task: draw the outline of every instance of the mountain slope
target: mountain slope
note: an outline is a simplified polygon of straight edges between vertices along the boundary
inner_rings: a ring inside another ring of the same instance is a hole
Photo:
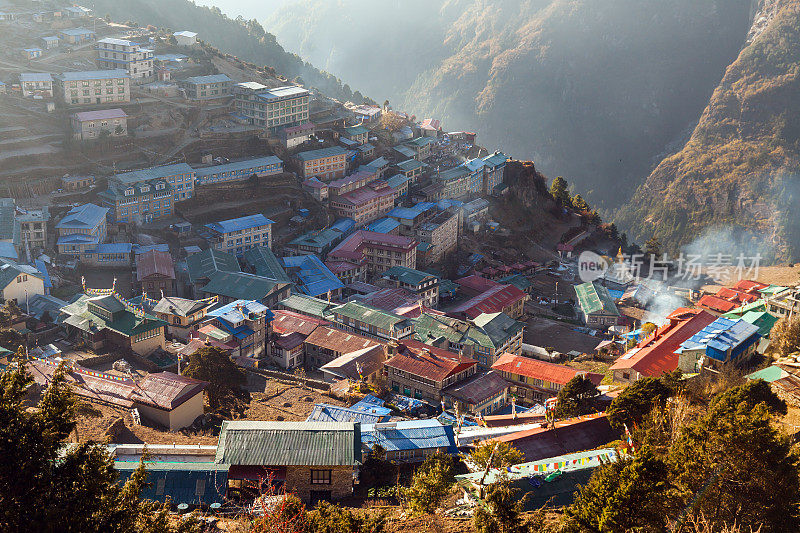
[[[422,116],[441,118],[449,129],[476,129],[482,145],[500,147],[517,158],[536,160],[538,168],[550,175],[563,175],[581,191],[589,190],[594,204],[618,207],[660,160],[667,145],[692,128],[725,70],[741,49],[749,26],[751,0],[486,0],[375,1],[359,0],[297,0],[270,17],[268,26],[286,46],[360,87],[366,87],[379,101],[387,96],[394,106]]]
[[[663,160],[636,193],[632,201],[620,212],[619,223],[633,229],[636,237],[647,238],[653,234],[674,250],[707,228],[727,227],[742,230],[740,240],[766,245],[764,252],[774,253],[774,259],[795,260],[800,256],[800,181],[797,176],[800,169],[800,0],[779,0],[780,11],[764,30],[728,68],[689,140],[680,152]]]
[[[353,96],[349,87],[345,87],[335,76],[314,67],[295,54],[286,52],[273,35],[264,31],[263,27],[255,21],[233,20],[223,14],[219,9],[198,6],[187,0],[95,0],[89,4],[98,16],[110,15],[115,21],[132,21],[142,25],[154,25],[175,30],[188,29],[199,33],[199,37],[220,50],[256,64],[273,67],[278,73],[290,78],[301,77],[305,85],[316,87],[330,97],[349,100]]]

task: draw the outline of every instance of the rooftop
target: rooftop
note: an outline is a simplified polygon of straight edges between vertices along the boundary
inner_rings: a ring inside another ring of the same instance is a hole
[[[50,73],[20,73],[19,78],[21,83],[30,82],[52,82],[53,79]]]
[[[492,366],[493,370],[514,374],[557,384],[564,385],[576,376],[583,375],[592,381],[595,385],[599,385],[603,377],[602,374],[584,372],[567,366],[547,362],[523,356],[516,355],[509,353],[503,353]]]
[[[191,283],[197,283],[199,280],[209,278],[218,271],[237,272],[241,271],[238,261],[234,255],[219,251],[212,248],[193,254],[186,259],[188,274]]]
[[[269,226],[275,222],[267,218],[262,214],[257,214],[206,224],[206,227],[218,233],[228,233],[250,229],[258,227]]]
[[[116,174],[114,175],[114,179],[124,184],[132,184],[157,179],[163,179],[172,176],[183,174],[194,175],[194,171],[191,166],[185,163],[175,163],[177,164],[165,165]]]
[[[345,317],[351,320],[357,320],[377,329],[388,331],[394,331],[403,330],[411,327],[411,323],[407,318],[387,312],[377,308],[353,301],[334,307],[331,311],[337,318],[341,317]]]
[[[281,282],[260,276],[241,272],[231,272],[217,271],[210,276],[209,283],[202,288],[202,291],[209,294],[222,296],[236,300],[241,300],[250,299],[261,300],[267,297],[277,290],[283,282]]]
[[[82,71],[76,72],[65,72],[57,76],[60,79],[64,81],[71,81],[94,80],[108,79],[131,78],[127,70],[121,69],[112,69],[110,70]]]
[[[443,349],[427,345],[417,341],[405,340],[398,342],[398,353],[385,362],[385,366],[391,367],[413,375],[418,376],[437,382],[442,382],[448,377],[460,373],[477,364],[477,361]]]
[[[346,354],[358,351],[363,349],[381,345],[378,341],[340,330],[331,328],[324,326],[319,326],[305,340],[306,344],[309,344],[322,347],[336,353]]]
[[[231,78],[224,74],[212,74],[214,75],[196,76],[187,78],[184,82],[194,85],[217,83],[232,82]]]
[[[602,313],[616,316],[620,316],[617,308],[607,288],[595,282],[589,282],[575,286],[575,289],[579,304],[583,312],[587,315],[597,313]]]
[[[457,450],[452,426],[443,424],[436,419],[429,420],[412,420],[383,424],[364,424],[361,429],[362,443],[370,449],[379,444],[385,451],[396,452],[394,451],[421,450],[439,448],[444,448],[447,453],[456,454]]]
[[[334,146],[332,147],[313,150],[300,152],[293,157],[301,161],[307,161],[337,156],[346,154],[346,150],[339,146]]]
[[[437,280],[437,277],[428,273],[407,267],[401,266],[394,266],[382,273],[382,277],[410,285],[415,286],[419,286],[424,283]]]
[[[500,394],[511,385],[503,379],[499,372],[490,371],[488,372],[476,374],[465,380],[443,389],[442,394],[456,399],[472,405],[478,405]]]
[[[116,108],[115,109],[101,110],[88,111],[75,113],[74,116],[77,120],[82,122],[87,121],[96,120],[111,119],[126,118],[127,114],[122,109]]]
[[[68,229],[85,230],[99,226],[106,218],[109,209],[89,203],[70,209],[62,219],[56,224],[56,229]]]
[[[507,307],[522,299],[523,300],[527,298],[526,293],[512,285],[498,285],[483,292],[454,308],[449,313],[456,315],[462,314],[473,319],[484,313],[494,313],[501,312]]]
[[[265,466],[277,465],[290,466],[353,466],[361,463],[361,438],[359,425],[348,422],[286,422],[264,421],[224,421],[220,433],[216,459],[217,464]]]
[[[196,169],[196,173],[197,177],[202,177],[220,173],[230,172],[234,172],[262,166],[283,165],[283,161],[279,158],[275,156],[266,156],[268,157],[255,158],[218,165]]]
[[[282,260],[285,268],[289,270],[291,275],[297,279],[297,284],[304,293],[313,296],[323,296],[344,287],[339,278],[334,275],[316,255],[302,255],[286,257]]]
[[[171,279],[175,279],[174,265],[172,257],[170,253],[156,250],[149,251],[136,256],[136,268],[137,280],[140,282],[152,276],[157,275]]]

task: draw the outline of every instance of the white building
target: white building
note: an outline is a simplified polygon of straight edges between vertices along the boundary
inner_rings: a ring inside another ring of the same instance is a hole
[[[54,96],[53,87],[53,77],[48,73],[21,73],[19,77],[23,97],[32,97],[37,96],[51,98]]]
[[[97,63],[100,68],[111,69],[126,69],[132,79],[149,78],[153,76],[154,68],[153,50],[141,47],[138,43],[129,40],[112,38],[105,38],[97,41]]]
[[[184,30],[184,31],[175,32],[173,34],[179,46],[192,46],[196,44],[197,40],[197,33],[189,31]]]
[[[69,105],[101,104],[125,102],[130,102],[130,76],[125,69],[106,70],[73,72],[66,72],[56,76],[56,88],[57,96]]]

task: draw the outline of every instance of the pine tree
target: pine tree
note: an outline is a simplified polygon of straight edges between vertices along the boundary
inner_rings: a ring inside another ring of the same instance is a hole
[[[246,374],[230,358],[228,353],[216,347],[209,346],[202,348],[188,357],[188,363],[182,373],[186,376],[209,382],[207,389],[209,404],[212,409],[217,409],[227,400],[235,400],[243,396],[242,388],[246,383]]]
[[[591,413],[596,411],[596,400],[600,393],[595,385],[588,378],[583,375],[577,375],[564,385],[557,395],[556,414],[556,418],[567,418]]]
[[[559,176],[554,178],[551,184],[550,193],[555,200],[561,203],[562,206],[569,207],[572,205],[571,198],[568,189],[568,185],[566,181],[563,177]]]

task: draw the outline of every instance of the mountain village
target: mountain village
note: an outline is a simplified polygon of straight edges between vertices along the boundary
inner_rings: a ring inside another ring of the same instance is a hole
[[[170,502],[178,512],[198,509],[211,514],[254,505],[267,482],[312,506],[321,501],[352,502],[365,497],[360,470],[376,447],[392,462],[410,470],[437,451],[459,457],[485,442],[512,444],[523,456],[506,474],[528,497],[526,508],[568,504],[596,467],[616,460],[630,449],[627,437],[609,422],[605,409],[630,383],[679,371],[689,379],[735,371],[765,382],[794,409],[800,407],[800,366],[794,358],[767,364],[772,326],[798,310],[800,288],[751,276],[713,280],[708,268],[690,284],[630,275],[620,241],[573,209],[561,208],[544,192],[549,234],[533,240],[514,228],[526,165],[497,147],[481,147],[479,131],[450,131],[436,118],[420,119],[388,105],[335,101],[315,89],[215,51],[193,27],[170,31],[111,23],[83,6],[42,2],[26,12],[0,1],[0,31],[16,37],[0,56],[0,172],[8,191],[0,201],[0,288],[11,327],[24,348],[2,343],[3,368],[24,364],[43,391],[62,366],[75,393],[95,413],[81,416],[74,439],[105,442],[123,483],[148,453],[146,499]],[[181,374],[192,354],[211,348],[223,351],[246,375],[247,400],[241,409],[209,406],[209,382]],[[467,464],[456,478],[460,494],[444,512],[455,517],[469,516],[501,471]],[[552,412],[560,391],[579,376],[598,390],[595,413],[559,419]],[[608,269],[588,280],[581,269],[586,250],[604,258]]]

